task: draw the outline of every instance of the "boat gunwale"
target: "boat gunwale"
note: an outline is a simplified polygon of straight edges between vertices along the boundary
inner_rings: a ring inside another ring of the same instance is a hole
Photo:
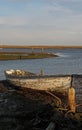
[[[48,75],[38,76],[40,75],[32,76],[22,76],[10,75],[6,74],[7,79],[8,78],[15,79],[34,79],[47,78],[54,78],[58,77],[56,78],[61,77],[71,77],[71,75]]]

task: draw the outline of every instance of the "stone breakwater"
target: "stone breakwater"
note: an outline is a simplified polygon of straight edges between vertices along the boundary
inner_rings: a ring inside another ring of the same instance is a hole
[[[76,101],[77,111],[78,111],[82,112],[82,75],[57,75],[59,76],[54,75],[52,76],[35,76],[27,78],[21,78],[23,77],[16,78],[18,77],[13,77],[8,79],[10,83],[15,84],[13,85],[27,88],[30,88],[38,90],[42,90],[57,91],[62,93],[66,93],[68,92],[68,88],[72,85],[72,87],[76,88],[75,89],[76,95]]]

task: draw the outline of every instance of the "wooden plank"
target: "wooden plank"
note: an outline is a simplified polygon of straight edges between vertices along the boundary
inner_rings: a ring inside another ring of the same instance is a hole
[[[76,111],[78,112],[82,112],[82,75],[75,75],[77,76],[73,76],[73,87],[75,88],[76,94]]]

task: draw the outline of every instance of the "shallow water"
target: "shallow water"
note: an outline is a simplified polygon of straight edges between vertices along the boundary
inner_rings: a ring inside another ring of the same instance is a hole
[[[41,68],[42,69],[44,70],[44,74],[82,74],[82,49],[45,49],[44,52],[53,53],[55,53],[59,55],[59,57],[49,58],[41,59],[21,60],[14,60],[0,61],[0,80],[5,79],[4,70],[11,69],[21,69],[34,72],[38,74],[39,74]],[[0,51],[25,51],[29,52],[32,50],[30,49],[0,49]],[[34,51],[36,52],[37,51],[42,51],[39,49],[35,49]]]

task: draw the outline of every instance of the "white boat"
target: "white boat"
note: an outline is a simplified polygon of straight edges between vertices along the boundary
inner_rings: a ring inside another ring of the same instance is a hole
[[[12,84],[16,86],[25,87],[34,89],[45,90],[56,90],[63,91],[67,91],[67,87],[68,88],[70,87],[71,79],[71,75],[43,75],[43,72],[41,71],[40,75],[35,74],[37,73],[32,73],[27,71],[21,70],[6,70],[5,73],[6,79]]]
[[[6,70],[5,72],[4,70],[6,78],[9,82],[10,83],[13,85],[17,86],[16,87],[20,86],[18,87],[24,87],[33,89],[42,90],[47,90],[60,92],[64,94],[67,94],[68,92],[68,88],[71,86],[75,88],[76,94],[76,104],[82,104],[82,75],[43,75],[42,70],[40,75],[35,74],[37,73],[32,73],[27,71],[21,70]],[[78,107],[78,111],[82,112],[82,105]]]

